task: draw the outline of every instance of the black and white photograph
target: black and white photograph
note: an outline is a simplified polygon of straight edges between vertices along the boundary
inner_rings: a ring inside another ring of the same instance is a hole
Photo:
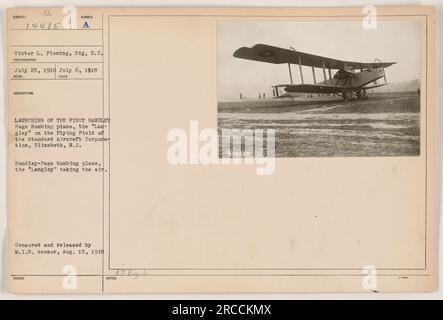
[[[275,156],[281,158],[304,157],[369,157],[392,156],[420,156],[420,148],[421,24],[413,20],[377,21],[375,26],[365,26],[362,21],[225,21],[217,23],[218,123],[220,157],[244,157],[245,141],[241,136],[247,130],[275,130]],[[242,155],[222,151],[222,131],[230,129],[233,140],[237,134],[242,142]]]

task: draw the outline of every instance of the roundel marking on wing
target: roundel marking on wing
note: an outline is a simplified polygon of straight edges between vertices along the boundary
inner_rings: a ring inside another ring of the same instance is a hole
[[[275,55],[275,52],[270,50],[264,50],[258,53],[260,55],[258,56],[265,57],[271,57]]]

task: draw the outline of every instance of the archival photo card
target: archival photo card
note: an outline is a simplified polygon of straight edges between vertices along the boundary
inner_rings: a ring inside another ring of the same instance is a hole
[[[8,154],[8,233],[6,282],[10,293],[248,293],[409,292],[434,291],[437,284],[437,160],[436,117],[435,8],[415,5],[411,7],[281,8],[16,8],[7,10]]]

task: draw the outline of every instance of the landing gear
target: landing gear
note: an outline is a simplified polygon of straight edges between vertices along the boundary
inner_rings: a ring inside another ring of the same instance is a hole
[[[343,90],[342,94],[344,101],[349,101],[354,100],[352,91],[346,91],[348,90],[344,91]]]
[[[365,89],[361,89],[363,90],[359,90],[358,93],[358,100],[367,100],[368,98],[367,94]]]
[[[342,96],[345,102],[346,101],[360,100],[364,100],[368,99],[368,97],[365,89],[360,89],[362,90],[347,90],[342,92]]]
[[[366,95],[366,90],[364,89],[360,89],[362,90],[357,90],[353,93],[355,93],[354,97],[355,95],[356,100],[367,100],[368,98],[367,93]]]

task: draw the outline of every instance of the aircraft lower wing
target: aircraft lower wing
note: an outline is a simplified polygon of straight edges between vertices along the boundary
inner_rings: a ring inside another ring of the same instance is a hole
[[[389,83],[382,83],[378,84],[369,86],[365,86],[361,88],[363,89],[371,89],[387,85]]]
[[[317,84],[301,84],[297,85],[292,85],[285,87],[285,91],[288,92],[309,93],[329,94],[334,93],[340,93],[343,91],[343,87],[335,86],[331,85]]]

